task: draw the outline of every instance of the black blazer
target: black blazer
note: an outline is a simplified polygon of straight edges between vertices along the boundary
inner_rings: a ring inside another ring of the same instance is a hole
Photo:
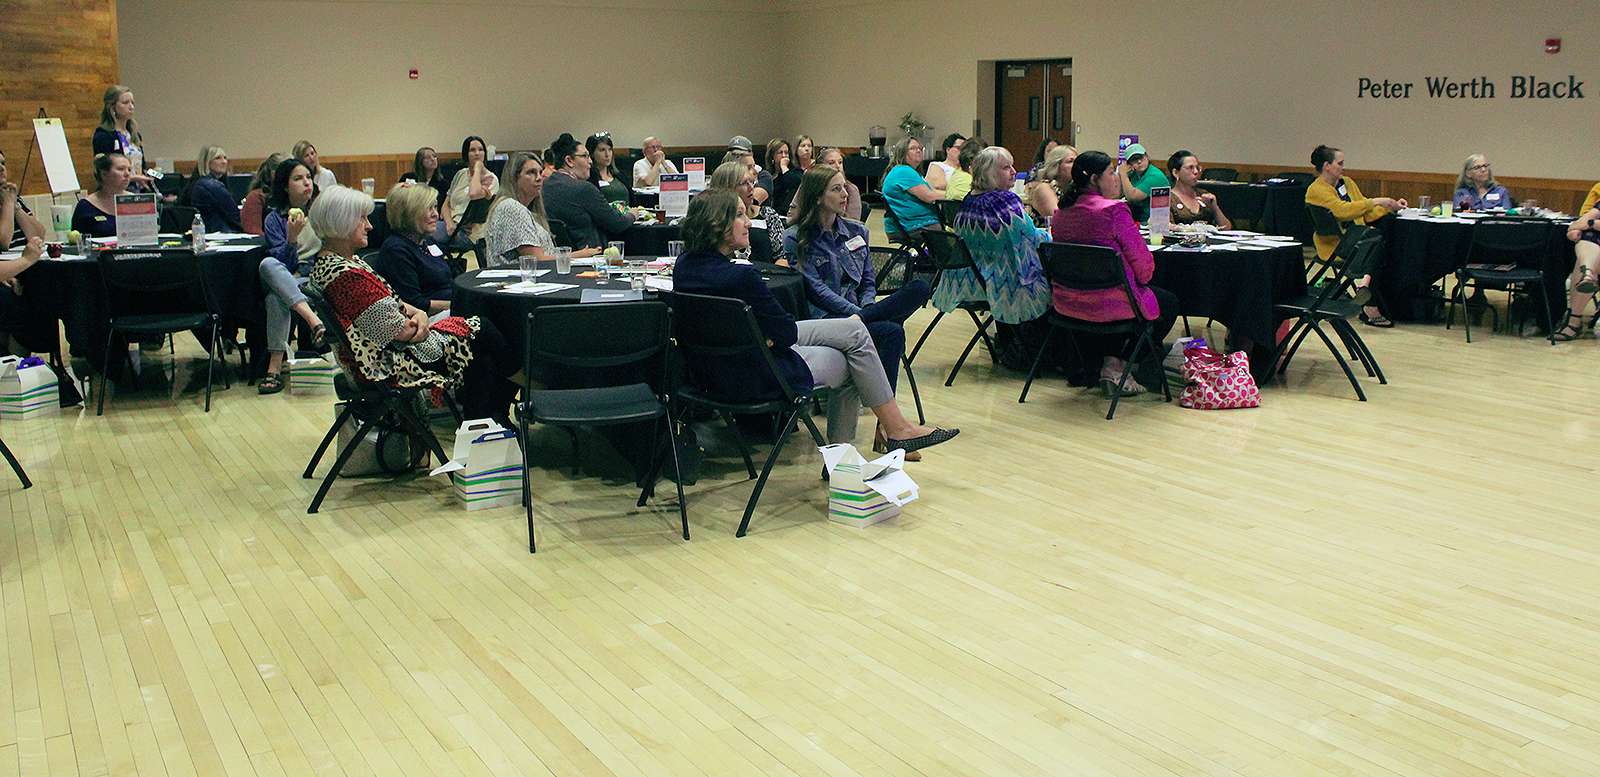
[[[548,218],[561,220],[568,229],[574,248],[602,247],[608,237],[620,236],[633,223],[633,219],[613,208],[596,186],[586,181],[581,181],[567,174],[558,172],[550,176],[544,183],[543,198]]]
[[[708,250],[683,254],[678,258],[673,271],[674,290],[682,292],[736,298],[749,304],[764,336],[772,341],[771,352],[785,381],[796,393],[809,393],[815,383],[804,361],[792,347],[797,341],[797,328],[794,320],[768,289],[758,270],[751,265],[734,263],[717,252]],[[782,396],[782,388],[773,382],[769,369],[752,355],[746,359],[731,359],[714,363],[693,365],[694,372],[709,388],[731,399],[752,400]]]

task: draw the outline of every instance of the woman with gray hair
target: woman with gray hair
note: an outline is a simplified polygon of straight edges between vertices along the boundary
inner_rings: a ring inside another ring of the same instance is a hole
[[[229,157],[221,146],[207,145],[202,148],[197,159],[195,174],[182,199],[200,214],[207,231],[237,233],[242,231],[240,207],[226,188],[225,181],[230,171]]]
[[[444,389],[454,390],[468,419],[491,418],[509,426],[507,410],[518,385],[517,358],[493,324],[478,317],[447,317],[430,322],[428,312],[403,302],[356,252],[367,245],[368,217],[375,205],[369,196],[341,185],[321,192],[310,208],[309,223],[323,244],[310,279],[336,315],[349,347],[338,355],[342,365],[361,381],[407,388],[432,388],[436,403]]]
[[[943,272],[931,300],[940,311],[951,312],[963,301],[987,300],[999,328],[996,340],[997,356],[1008,367],[1026,368],[1029,357],[1018,336],[1017,327],[1046,315],[1052,294],[1038,259],[1038,245],[1049,237],[1036,227],[1017,196],[1009,188],[1016,175],[1012,156],[1006,148],[992,145],[978,154],[972,165],[973,187],[950,226],[964,240],[977,268]]]
[[[1508,189],[1494,179],[1490,162],[1484,154],[1473,154],[1467,157],[1457,181],[1453,199],[1456,210],[1473,211],[1512,207],[1512,199]]]

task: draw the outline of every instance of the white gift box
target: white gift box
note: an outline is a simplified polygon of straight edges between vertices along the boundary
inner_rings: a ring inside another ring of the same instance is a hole
[[[831,521],[854,526],[868,526],[899,515],[901,507],[918,498],[918,486],[904,470],[904,451],[897,450],[868,462],[853,445],[842,443],[819,448],[829,474],[829,495],[827,516]]]
[[[20,366],[22,357],[6,356],[0,359],[0,418],[15,419],[59,413],[60,406],[57,377],[48,365],[41,364],[24,368]]]
[[[331,355],[318,358],[300,358],[288,360],[290,390],[294,393],[304,393],[319,394],[332,393],[334,386],[334,379],[339,370]]]
[[[464,420],[457,431],[451,460],[433,470],[431,475],[450,474],[458,498],[469,511],[509,505],[521,504],[523,461],[515,430],[507,429],[491,419]]]

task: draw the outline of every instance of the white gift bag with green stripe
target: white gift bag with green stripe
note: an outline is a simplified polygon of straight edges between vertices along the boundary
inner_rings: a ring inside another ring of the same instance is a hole
[[[842,443],[820,447],[829,475],[829,496],[827,514],[830,521],[858,527],[868,526],[899,515],[901,507],[919,497],[918,486],[904,470],[904,451],[897,450],[868,462],[852,444]]]

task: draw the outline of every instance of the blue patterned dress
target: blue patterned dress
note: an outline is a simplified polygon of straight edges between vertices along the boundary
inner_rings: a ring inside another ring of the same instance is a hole
[[[1037,319],[1045,314],[1051,302],[1051,289],[1038,260],[1038,246],[1043,238],[1026,213],[1019,198],[1008,190],[989,190],[966,197],[951,227],[966,243],[987,287],[987,298],[996,321],[1007,324],[1019,324]],[[985,299],[985,292],[970,269],[944,272],[931,300],[940,311],[951,312],[961,302]]]

